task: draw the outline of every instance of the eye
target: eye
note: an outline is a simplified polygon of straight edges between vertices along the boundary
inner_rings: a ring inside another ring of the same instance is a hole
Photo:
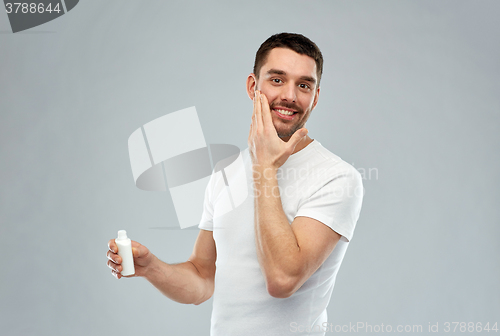
[[[278,78],[274,78],[272,79],[271,80],[271,81],[278,84],[284,82],[280,79]]]
[[[307,84],[299,84],[299,87],[305,89],[310,89],[310,86]]]

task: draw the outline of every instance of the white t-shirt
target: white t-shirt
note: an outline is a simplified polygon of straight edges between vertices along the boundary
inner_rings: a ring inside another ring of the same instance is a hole
[[[292,155],[279,170],[277,175],[283,209],[290,224],[297,216],[306,216],[317,220],[328,226],[342,236],[333,251],[320,268],[289,298],[274,298],[267,292],[264,278],[257,260],[254,225],[254,192],[251,168],[251,160],[248,149],[244,150],[233,164],[212,175],[206,190],[204,210],[199,228],[213,232],[217,253],[215,284],[211,329],[211,336],[268,335],[324,335],[327,327],[327,315],[326,308],[330,300],[336,277],[360,213],[364,191],[361,176],[356,169],[323,147],[318,141],[314,140],[307,147]],[[237,203],[233,199],[242,200]]]

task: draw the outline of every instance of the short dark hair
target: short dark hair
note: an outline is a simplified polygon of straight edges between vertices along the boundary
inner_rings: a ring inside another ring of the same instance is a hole
[[[266,40],[259,48],[256,54],[253,72],[257,77],[258,80],[260,70],[265,62],[270,51],[275,48],[287,48],[293,50],[299,54],[308,56],[314,59],[316,63],[318,81],[317,84],[319,86],[320,81],[323,70],[323,57],[320,50],[316,44],[306,37],[300,34],[283,32],[278,34],[273,35]]]

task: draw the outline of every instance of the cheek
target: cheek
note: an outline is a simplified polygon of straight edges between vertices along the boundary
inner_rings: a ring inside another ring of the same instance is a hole
[[[260,91],[265,95],[267,99],[270,104],[276,100],[277,100],[278,95],[274,92],[274,90],[267,89],[267,90],[264,89]]]
[[[311,97],[309,96],[305,98],[301,101],[301,106],[305,107],[304,108],[304,110],[310,110],[313,106],[314,101],[314,97]]]
[[[262,82],[258,89],[259,90],[264,94],[265,94],[269,101],[270,102],[274,101],[279,95],[279,88],[276,87],[266,82],[263,83]]]

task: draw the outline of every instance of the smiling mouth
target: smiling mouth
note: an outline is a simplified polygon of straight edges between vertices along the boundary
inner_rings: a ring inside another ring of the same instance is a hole
[[[296,112],[288,110],[278,109],[280,108],[274,108],[273,110],[283,115],[290,116],[294,115],[294,114],[298,112]]]
[[[293,111],[287,110],[285,110],[277,108],[273,108],[273,110],[280,119],[290,120],[294,119],[295,114],[297,114],[298,113]]]

